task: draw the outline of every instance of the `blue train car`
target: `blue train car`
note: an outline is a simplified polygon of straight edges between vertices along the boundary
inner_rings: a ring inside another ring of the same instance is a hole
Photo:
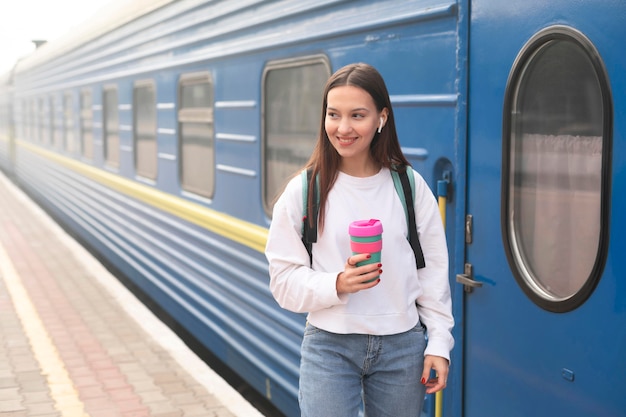
[[[626,3],[620,0],[571,1],[511,0],[321,0],[316,2],[281,0],[135,0],[109,8],[70,37],[43,46],[0,79],[0,166],[62,223],[193,337],[287,416],[298,416],[297,393],[299,350],[305,316],[282,311],[270,296],[264,248],[274,197],[289,176],[307,160],[316,138],[323,85],[333,71],[351,62],[367,62],[380,70],[391,94],[401,143],[408,159],[442,198],[449,249],[456,338],[448,387],[442,395],[427,399],[423,416],[626,416],[626,399],[620,377],[626,370],[626,274],[617,262],[624,252],[626,168],[625,59],[620,43],[626,38]]]

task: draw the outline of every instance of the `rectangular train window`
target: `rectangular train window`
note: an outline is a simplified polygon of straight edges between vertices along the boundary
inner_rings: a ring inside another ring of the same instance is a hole
[[[29,141],[31,140],[30,127],[30,100],[24,99],[22,103],[22,132],[24,140]]]
[[[63,108],[59,104],[58,99],[56,95],[51,95],[51,122],[53,139],[53,144],[55,148],[60,149],[62,146],[63,138],[62,123],[59,123],[59,119],[56,118],[59,116],[59,111]]]
[[[83,90],[80,95],[81,106],[80,115],[81,146],[81,151],[84,158],[93,159],[93,120],[92,97],[91,90]]]
[[[118,92],[116,86],[105,86],[103,93],[103,142],[105,163],[110,166],[115,167],[119,166],[120,153],[119,138],[119,123],[118,100]]]
[[[37,127],[36,103],[35,99],[31,99],[28,103],[28,140],[31,142],[36,142],[37,138],[36,136],[37,132],[36,125]]]
[[[133,94],[133,108],[134,114],[133,121],[134,143],[135,160],[136,174],[142,177],[155,180],[157,176],[157,138],[156,133],[157,129],[156,96],[156,89],[153,81],[140,81],[135,84]]]
[[[45,97],[40,97],[38,100],[38,129],[38,142],[45,144],[49,143],[48,129],[49,123],[48,119],[49,115],[46,101]]]
[[[74,138],[73,101],[73,97],[71,93],[66,93],[63,98],[63,109],[64,113],[63,122],[64,131],[63,144],[63,149],[69,153],[73,153],[75,149]]]
[[[37,100],[34,98],[32,98],[29,103],[29,108],[30,132],[29,137],[31,142],[38,142],[38,136],[37,121],[38,117],[37,106]]]
[[[263,76],[264,136],[264,207],[267,215],[271,216],[272,204],[277,194],[283,187],[287,179],[306,163],[310,156],[316,143],[321,117],[321,110],[324,86],[330,75],[330,66],[324,56],[316,56],[304,59],[276,61],[268,65]]]
[[[54,96],[51,95],[46,98],[48,105],[48,122],[49,120],[48,129],[48,136],[49,144],[54,145],[55,143],[55,105]]]
[[[9,114],[9,105],[3,101],[0,105],[0,140],[4,141],[8,140],[9,132],[8,133],[9,119],[10,121]]]
[[[32,116],[30,100],[24,100],[24,109],[23,107],[24,115],[24,139],[30,142],[33,138],[31,130]]]
[[[26,100],[19,100],[16,109],[15,120],[16,118],[16,137],[22,140],[27,140],[26,131]]]
[[[27,125],[28,121],[27,114],[27,106],[28,108],[27,100],[24,99],[20,101],[18,117],[19,117],[19,137],[23,140],[28,140],[28,129]]]
[[[11,116],[10,103],[7,101],[3,101],[0,105],[0,141],[5,141],[6,143],[9,139],[10,132],[9,131],[9,126],[11,122]]]
[[[215,163],[213,101],[213,85],[209,73],[183,74],[179,84],[179,109],[178,113],[179,135],[180,181],[183,189],[208,198],[212,197],[214,190],[214,167]]]

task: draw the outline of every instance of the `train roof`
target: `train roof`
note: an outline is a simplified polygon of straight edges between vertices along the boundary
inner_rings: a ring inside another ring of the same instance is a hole
[[[96,12],[94,16],[80,23],[75,29],[53,41],[45,44],[36,49],[33,53],[19,60],[14,67],[14,72],[23,72],[71,51],[97,38],[138,18],[177,0],[113,0],[112,2],[104,6]]]

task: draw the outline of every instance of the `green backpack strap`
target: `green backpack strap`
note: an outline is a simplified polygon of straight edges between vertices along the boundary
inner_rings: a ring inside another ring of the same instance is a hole
[[[308,194],[308,179],[309,175],[308,170],[302,170],[301,174],[302,186],[302,197],[303,203],[302,216],[303,220],[307,215],[308,206],[307,208]],[[302,231],[301,229],[302,234],[304,234],[304,223],[303,221]]]
[[[302,223],[302,228],[301,233],[302,237],[302,241],[309,255],[310,261],[312,266],[312,244],[317,241],[317,220],[319,208],[319,178],[316,178],[313,191],[314,200],[313,211],[310,215],[312,216],[312,222],[307,221],[309,217],[308,208],[308,188],[312,172],[312,168],[309,168],[301,172],[303,204]]]
[[[391,171],[395,189],[403,205],[407,222],[409,234],[408,238],[414,253],[417,269],[425,268],[425,262],[419,239],[417,232],[414,207],[415,183],[414,175],[410,166],[406,166],[404,170],[400,172],[392,168]]]
[[[391,169],[391,173],[395,188],[398,195],[402,203],[404,209],[407,225],[409,222],[409,213],[408,213],[406,200],[402,184],[400,177],[400,173],[394,169]],[[413,184],[411,184],[412,195],[414,187]]]

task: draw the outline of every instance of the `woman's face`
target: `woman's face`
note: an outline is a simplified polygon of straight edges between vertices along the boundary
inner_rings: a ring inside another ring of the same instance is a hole
[[[365,90],[354,86],[338,86],[330,90],[327,95],[327,106],[325,118],[325,130],[332,145],[342,158],[342,164],[348,163],[365,164],[370,158],[370,145],[379,126],[381,117],[385,125],[387,114],[386,108],[382,112],[378,111],[372,98]]]

